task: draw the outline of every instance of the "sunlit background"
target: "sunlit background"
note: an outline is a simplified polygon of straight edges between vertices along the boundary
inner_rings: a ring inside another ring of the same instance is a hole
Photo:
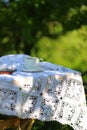
[[[85,0],[33,0],[0,0],[0,56],[6,55],[9,54],[15,54],[24,53],[33,56],[41,58],[45,61],[47,61],[64,66],[68,67],[72,69],[77,70],[83,73],[87,70],[87,1]],[[71,130],[71,128],[67,126],[62,126],[62,125],[55,122],[44,122],[36,121],[33,130]],[[87,77],[83,77],[86,83]]]

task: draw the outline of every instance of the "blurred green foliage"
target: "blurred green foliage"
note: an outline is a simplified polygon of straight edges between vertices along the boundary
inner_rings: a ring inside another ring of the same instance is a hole
[[[33,130],[73,130],[73,128],[71,128],[71,127],[67,125],[63,125],[55,121],[45,122],[47,121],[43,122],[38,120],[37,119],[32,129]]]
[[[56,0],[10,0],[6,3],[5,0],[0,0],[0,56],[10,54],[23,53],[42,58],[47,61],[74,69],[83,72],[87,69],[87,57],[86,59],[87,51],[87,0]],[[52,123],[44,123],[37,121],[36,127],[35,125],[32,130],[42,130],[44,129],[49,130],[53,129],[58,130],[67,130],[72,129],[62,125],[60,129],[60,124],[58,124],[54,123],[54,127],[53,128]],[[85,80],[87,79],[86,77]]]
[[[2,0],[0,2],[0,54],[1,56],[6,54],[15,53],[25,53],[33,56],[37,56],[54,63],[70,67],[73,69],[79,70],[82,72],[86,70],[86,66],[87,60],[86,56],[87,44],[87,14],[86,16],[87,10],[87,1],[85,0],[77,0],[79,1],[74,0],[70,0],[69,2],[66,0],[60,1],[62,0],[56,0],[52,1],[48,0],[34,0],[30,1],[22,0],[8,0],[8,2],[7,3]]]

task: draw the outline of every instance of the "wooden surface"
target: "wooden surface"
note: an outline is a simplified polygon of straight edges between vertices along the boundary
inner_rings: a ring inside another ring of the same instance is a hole
[[[10,117],[7,119],[0,120],[0,130],[3,130],[12,128],[12,130],[31,130],[35,121],[35,119],[21,119],[17,117]]]

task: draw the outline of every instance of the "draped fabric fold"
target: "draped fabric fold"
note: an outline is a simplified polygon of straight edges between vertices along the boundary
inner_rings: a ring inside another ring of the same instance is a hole
[[[80,72],[76,71],[57,65],[46,62],[40,62],[38,63],[39,67],[44,68],[40,71],[36,71],[36,70],[32,72],[26,71],[25,72],[20,70],[19,71],[15,71],[11,74],[0,74],[0,114],[4,114],[12,116],[17,116],[23,119],[29,118],[33,118],[44,121],[52,121],[54,120],[59,122],[63,124],[67,124],[71,126],[76,130],[87,130],[87,124],[86,126],[87,118],[87,111],[85,95],[82,79],[81,74]],[[23,62],[21,57],[21,61],[19,57],[19,63]],[[14,62],[14,63],[16,67],[16,62]]]

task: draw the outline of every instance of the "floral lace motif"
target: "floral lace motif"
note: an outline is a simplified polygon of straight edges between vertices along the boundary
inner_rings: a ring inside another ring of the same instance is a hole
[[[87,124],[86,126],[87,118],[87,110],[85,97],[84,90],[80,73],[71,71],[66,73],[67,72],[62,70],[63,71],[60,71],[46,70],[42,72],[28,73],[17,71],[19,72],[15,72],[11,75],[0,75],[0,113],[3,114],[9,115],[13,115],[17,116],[21,118],[35,118],[40,120],[44,120],[48,121],[55,120],[61,123],[70,125],[71,126],[76,130],[87,130]],[[47,66],[43,67],[46,68],[46,67]]]

